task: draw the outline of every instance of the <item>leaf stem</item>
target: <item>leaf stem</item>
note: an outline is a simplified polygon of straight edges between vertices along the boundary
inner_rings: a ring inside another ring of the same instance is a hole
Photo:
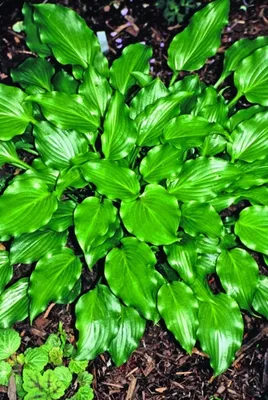
[[[138,146],[134,149],[133,154],[130,160],[130,168],[133,169],[138,155],[140,151],[140,147]]]
[[[225,79],[225,76],[222,75],[214,85],[214,88],[217,89]]]
[[[169,87],[170,87],[174,84],[176,80],[179,75],[180,71],[175,71],[173,74],[173,75],[170,82]]]
[[[239,91],[236,96],[231,101],[228,105],[229,108],[233,107],[242,96],[242,95]]]

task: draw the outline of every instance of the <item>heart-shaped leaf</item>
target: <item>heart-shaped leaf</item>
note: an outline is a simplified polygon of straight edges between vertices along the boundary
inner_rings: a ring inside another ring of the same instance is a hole
[[[105,276],[112,291],[123,300],[126,305],[135,307],[143,314],[145,318],[150,319],[156,322],[159,318],[156,306],[156,294],[159,288],[163,283],[163,279],[159,273],[154,269],[156,259],[152,251],[147,244],[141,242],[135,238],[131,237],[121,240],[122,247],[113,249],[106,258],[105,267]]]
[[[176,235],[180,221],[180,212],[178,204],[175,197],[169,194],[162,186],[156,185],[147,185],[143,194],[137,199],[131,202],[122,202],[120,210],[120,215],[127,230],[136,236],[139,240],[151,243],[155,245],[171,244],[178,240]]]
[[[71,249],[66,248],[62,249],[56,249],[44,256],[37,264],[30,278],[29,294],[30,300],[30,316],[31,322],[39,314],[44,311],[50,301],[57,302],[62,300],[74,286],[81,274],[82,265],[79,259],[75,255]]]
[[[107,350],[111,342],[118,333],[121,308],[119,301],[105,285],[98,285],[96,288],[81,296],[76,306],[76,327],[79,332],[78,349],[76,355],[76,360],[90,360],[95,358],[99,354]]]
[[[21,342],[20,334],[13,329],[0,329],[0,360],[3,360],[8,358],[16,352],[20,346]]]
[[[196,332],[198,325],[198,302],[190,288],[185,284],[181,282],[171,282],[173,283],[166,284],[161,287],[158,293],[158,309],[160,314],[164,320],[167,327],[174,335],[183,348],[190,354],[196,341]]]
[[[249,311],[251,310],[251,306],[254,294],[258,285],[258,277],[259,271],[257,263],[251,255],[244,250],[239,248],[236,248],[229,251],[225,251],[221,253],[217,261],[217,273],[220,277],[221,283],[227,294],[231,296],[236,300],[240,307]]]
[[[141,338],[144,334],[146,323],[136,310],[130,307],[121,306],[121,313],[119,323],[119,328],[118,332],[116,336],[111,342],[109,346],[108,350],[116,366],[119,366],[125,363],[130,356],[133,351],[137,348]]]

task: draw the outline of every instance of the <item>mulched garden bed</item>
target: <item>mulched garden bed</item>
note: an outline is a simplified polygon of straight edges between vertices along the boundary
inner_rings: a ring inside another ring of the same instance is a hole
[[[268,399],[268,326],[266,320],[243,312],[245,331],[243,346],[237,354],[236,360],[226,373],[213,380],[208,358],[196,348],[190,357],[179,346],[161,324],[154,326],[148,323],[146,332],[138,348],[126,364],[119,368],[115,368],[107,354],[99,356],[90,366],[90,371],[94,376],[94,387],[96,399],[102,400],[109,399],[113,400],[182,399],[200,400],[225,399]],[[64,0],[56,2],[73,8],[83,17],[94,31],[106,31],[110,48],[109,59],[114,59],[127,44],[143,42],[154,47],[154,57],[151,61],[151,70],[153,74],[159,76],[164,80],[168,80],[171,74],[166,62],[167,48],[173,36],[181,30],[182,26],[168,26],[161,13],[154,5],[153,1],[130,0],[126,1],[97,1]],[[204,68],[198,72],[202,80],[207,84],[216,82],[222,62],[222,53],[225,48],[240,38],[268,35],[268,1],[232,0],[230,22],[223,35],[222,45],[216,57],[208,61]],[[23,34],[17,34],[11,29],[14,23],[22,19],[21,10],[23,1],[0,1],[0,83],[10,84],[9,71],[30,55],[25,45]],[[49,333],[56,332],[59,321],[62,321],[64,328],[70,335],[74,335],[73,306],[62,306],[56,305],[51,307],[35,321],[34,326],[29,326],[29,322],[16,324],[16,329],[21,333],[24,347],[42,343]],[[5,167],[0,171],[0,191],[5,181],[18,172],[15,168]],[[18,265],[15,271],[17,278],[30,272],[30,266]],[[90,287],[93,281],[94,273],[84,271],[85,287]],[[256,255],[262,273],[267,275],[267,268],[263,264],[262,258]],[[8,398],[4,388],[0,388],[0,399]],[[237,207],[229,209],[226,213],[233,214],[237,212]],[[209,283],[215,284],[213,275]],[[69,391],[68,396],[73,394]]]

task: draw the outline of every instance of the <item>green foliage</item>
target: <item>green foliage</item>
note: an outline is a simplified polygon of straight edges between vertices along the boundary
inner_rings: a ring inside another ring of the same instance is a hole
[[[163,10],[163,14],[165,18],[168,22],[169,24],[173,23],[177,20],[178,23],[184,22],[183,21],[191,11],[197,8],[201,5],[201,2],[200,2],[193,0],[157,0],[156,5],[156,7]]]
[[[76,302],[75,310],[78,335],[77,352],[69,342],[63,329],[38,349],[29,349],[16,360],[23,368],[23,384],[18,384],[26,399],[36,398],[33,388],[37,385],[40,389],[39,398],[60,398],[71,381],[70,374],[77,374],[80,387],[72,399],[91,399],[92,393],[86,369],[88,361],[107,350],[117,366],[123,364],[137,346],[144,332],[147,319],[157,322],[161,318],[185,350],[190,353],[197,339],[210,358],[215,375],[222,373],[231,363],[244,335],[240,308],[267,316],[267,277],[261,275],[250,251],[256,251],[268,256],[268,186],[267,109],[268,43],[266,38],[239,41],[226,51],[222,75],[215,86],[206,86],[195,73],[175,82],[181,71],[192,71],[202,68],[207,58],[216,55],[222,30],[227,23],[229,0],[214,0],[194,15],[188,27],[174,37],[168,50],[168,63],[174,73],[168,89],[161,80],[150,75],[149,60],[152,55],[151,49],[143,44],[133,44],[124,49],[121,56],[109,67],[94,33],[73,10],[53,4],[24,5],[23,10],[27,45],[40,57],[29,59],[12,72],[12,78],[22,89],[0,84],[0,165],[7,163],[20,168],[21,172],[5,185],[0,201],[0,238],[6,249],[0,252],[0,328],[11,328],[13,324],[28,317],[33,321],[52,301],[61,304]],[[237,94],[230,103],[217,88],[233,73]],[[13,265],[19,263],[34,263],[30,277],[12,281]],[[82,267],[95,268],[96,279],[89,290],[82,290],[81,279]],[[225,293],[213,294],[206,279],[210,273],[217,273]],[[248,206],[230,218],[221,218],[221,211],[246,199]],[[255,105],[237,111],[236,101],[243,96]],[[37,155],[31,164],[21,160],[21,148]],[[1,380],[6,382],[11,372],[4,363]],[[2,351],[6,358],[17,349],[5,347]],[[71,357],[68,370],[64,357]]]
[[[88,361],[79,361],[75,360],[70,357],[63,357],[63,348],[67,343],[74,349],[68,339],[68,336],[60,325],[58,334],[51,334],[45,343],[39,347],[29,348],[23,353],[15,354],[20,345],[20,336],[15,330],[9,329],[0,329],[0,385],[8,386],[11,375],[13,375],[15,379],[18,398],[27,400],[34,399],[42,399],[46,400],[59,399],[63,397],[67,389],[71,386],[74,379],[77,380],[78,387],[77,391],[73,397],[75,399],[93,399],[94,395],[91,386],[93,377],[89,372],[85,371],[88,366]]]

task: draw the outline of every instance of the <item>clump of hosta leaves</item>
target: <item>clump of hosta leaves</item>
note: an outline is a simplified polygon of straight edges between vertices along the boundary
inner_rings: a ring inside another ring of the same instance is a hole
[[[94,398],[93,391],[91,387],[93,376],[86,371],[88,365],[88,361],[78,361],[74,359],[75,351],[74,347],[68,340],[67,335],[60,324],[59,333],[50,335],[44,344],[39,347],[30,347],[23,353],[17,352],[21,343],[19,333],[12,329],[0,329],[0,385],[16,388],[16,393],[19,399],[42,399],[46,400],[59,399],[68,394],[68,389],[73,388],[73,381],[78,389],[72,397],[68,397],[69,400],[90,400]]]
[[[29,316],[31,322],[53,302],[60,304],[74,303],[78,339],[76,360],[90,360],[107,349],[116,365],[124,363],[138,344],[145,330],[146,319],[156,323],[162,318],[182,347],[190,353],[197,340],[209,356],[215,375],[221,374],[232,362],[243,338],[243,321],[240,309],[268,316],[268,278],[260,273],[252,251],[260,253],[259,259],[267,263],[268,249],[268,62],[268,38],[242,39],[231,46],[225,53],[222,75],[213,87],[199,81],[198,74],[189,74],[180,80],[180,71],[194,71],[200,69],[219,47],[222,29],[228,22],[229,0],[215,0],[194,15],[188,27],[174,37],[168,50],[168,64],[173,72],[169,87],[150,74],[151,48],[140,43],[126,47],[119,58],[110,65],[102,53],[97,38],[82,19],[72,10],[52,4],[24,5],[24,27],[28,47],[39,57],[30,57],[10,73],[16,86],[0,85],[0,161],[16,166],[21,172],[8,182],[0,198],[0,237],[6,249],[0,252],[0,327],[7,328]],[[16,280],[12,278],[14,264],[31,264],[31,276]],[[221,211],[246,199],[244,210],[229,217],[222,217]],[[96,270],[90,288],[83,286],[82,267]],[[220,283],[217,295],[209,288],[207,276],[215,273]],[[225,79],[235,93],[233,100],[226,101],[224,87],[218,92]],[[236,105],[240,96],[253,105],[238,111]],[[25,151],[36,157],[28,163]]]

